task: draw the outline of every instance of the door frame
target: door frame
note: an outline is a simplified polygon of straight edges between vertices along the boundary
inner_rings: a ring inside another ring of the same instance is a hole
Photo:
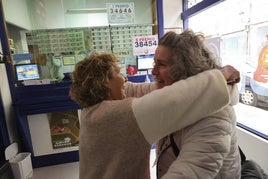
[[[5,23],[5,19],[4,15],[3,8],[2,0],[0,0],[0,30],[1,28],[0,36],[1,48],[2,46],[3,62],[2,61],[1,64],[4,63],[5,66],[7,70],[7,72],[10,71],[11,64],[8,63],[8,59],[10,59],[10,51],[8,43],[7,32],[6,24]],[[5,148],[10,145],[10,141],[8,133],[4,108],[2,96],[0,94],[0,142],[1,156],[3,155],[2,151],[5,151]],[[9,79],[9,75],[7,73],[8,77]]]

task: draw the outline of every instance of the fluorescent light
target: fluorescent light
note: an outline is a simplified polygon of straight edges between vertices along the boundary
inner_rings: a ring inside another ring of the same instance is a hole
[[[80,14],[95,13],[105,12],[108,10],[105,8],[86,8],[84,9],[68,9],[66,12],[69,14]]]

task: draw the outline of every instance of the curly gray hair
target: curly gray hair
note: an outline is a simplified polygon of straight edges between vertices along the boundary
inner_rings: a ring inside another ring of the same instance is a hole
[[[164,36],[160,38],[158,46],[162,45],[170,49],[171,53],[171,63],[170,74],[175,81],[187,78],[187,77],[195,75],[203,71],[216,68],[220,68],[216,63],[216,59],[214,56],[204,44],[204,38],[203,34],[196,34],[191,30],[186,30],[179,34],[172,32],[167,32]]]

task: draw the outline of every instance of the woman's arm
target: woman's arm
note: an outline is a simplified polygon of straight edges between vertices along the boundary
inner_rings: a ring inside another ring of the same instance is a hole
[[[235,105],[239,103],[239,93],[238,88],[236,84],[232,85],[228,85],[229,92],[230,94],[230,98],[231,100],[230,105],[234,106]]]
[[[140,98],[134,99],[132,105],[133,111],[139,126],[145,137],[150,144],[152,144],[157,140],[175,131],[191,124],[208,115],[217,111],[229,103],[229,95],[225,78],[219,70],[208,70],[185,80],[181,80],[175,83],[174,84],[152,92]]]
[[[149,93],[154,90],[157,89],[157,85],[154,83],[135,83],[127,82],[125,86],[125,90],[127,98],[128,97],[140,97],[144,95]]]
[[[140,97],[152,91],[157,89],[157,87],[156,83],[135,83],[127,82],[125,89],[127,98],[128,97]],[[235,84],[239,82],[240,80],[240,73],[233,67],[229,65],[226,65],[220,69],[221,72],[225,78],[227,82],[230,86]]]

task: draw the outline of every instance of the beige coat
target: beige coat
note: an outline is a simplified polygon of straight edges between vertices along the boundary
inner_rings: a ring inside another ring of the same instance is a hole
[[[170,136],[166,137],[159,141],[157,148],[157,153],[158,157],[157,164],[157,178],[166,179],[180,179],[185,178],[190,179],[239,179],[240,177],[241,169],[240,158],[236,134],[236,118],[234,110],[232,106],[233,104],[237,104],[238,100],[238,94],[236,88],[231,90],[232,98],[232,103],[219,112],[204,118],[196,123],[174,133],[173,136],[174,141],[180,150],[180,155],[176,158],[172,149],[170,140]]]
[[[160,90],[156,90],[140,98],[130,98],[123,100],[104,101],[91,107],[82,109],[81,116],[81,123],[79,149],[79,157],[80,161],[79,174],[80,179],[145,179],[149,178],[149,173],[148,169],[149,161],[149,156],[151,145],[161,138],[172,132],[187,126],[195,122],[201,118],[221,109],[229,103],[229,95],[225,79],[218,70],[212,70],[197,75],[186,80],[182,80]],[[189,107],[196,113],[188,113]],[[128,92],[132,91],[127,88]],[[165,118],[168,114],[169,118]],[[195,102],[198,98],[198,103]],[[216,97],[218,99],[213,101]]]

